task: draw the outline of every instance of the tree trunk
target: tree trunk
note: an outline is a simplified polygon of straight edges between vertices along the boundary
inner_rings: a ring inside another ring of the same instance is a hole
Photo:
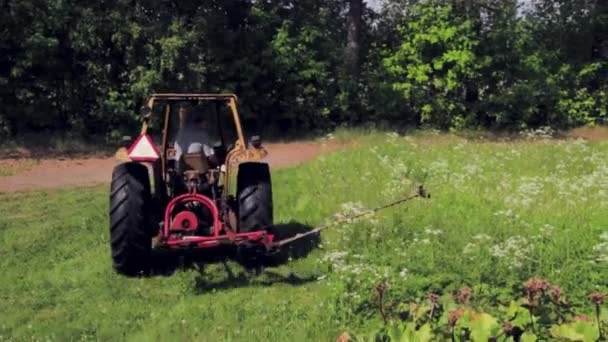
[[[361,30],[362,24],[362,20],[363,0],[349,0],[349,7],[347,19],[347,41],[345,53],[345,63],[350,74],[353,79],[357,79],[359,73],[360,61]]]

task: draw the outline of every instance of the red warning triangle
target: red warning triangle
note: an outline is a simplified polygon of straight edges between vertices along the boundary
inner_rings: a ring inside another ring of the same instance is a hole
[[[154,161],[160,158],[160,153],[158,149],[149,135],[145,134],[139,136],[136,140],[130,147],[128,151],[128,155],[131,160],[138,161]]]

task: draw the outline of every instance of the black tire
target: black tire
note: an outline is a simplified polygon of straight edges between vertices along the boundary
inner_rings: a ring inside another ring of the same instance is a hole
[[[151,195],[148,171],[144,165],[129,162],[116,166],[113,171],[110,198],[110,231],[111,253],[114,268],[118,273],[126,275],[136,275],[148,271],[151,249],[151,226],[149,217],[151,202]]]
[[[249,162],[239,165],[237,180],[238,220],[238,228],[239,232],[251,232],[269,229],[273,224],[273,213],[272,190],[270,170],[268,164],[262,163]]]

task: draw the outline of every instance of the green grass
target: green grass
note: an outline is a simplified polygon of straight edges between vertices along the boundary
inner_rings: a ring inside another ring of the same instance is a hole
[[[233,261],[226,262],[232,276],[221,262],[207,265],[202,272],[195,267],[178,268],[172,275],[130,280],[112,273],[108,240],[108,187],[0,195],[0,340],[50,339],[55,340],[166,340],[176,337],[187,340],[290,340],[332,341],[344,330],[363,331],[379,324],[380,319],[373,306],[373,286],[380,278],[388,279],[390,300],[407,302],[425,296],[428,291],[447,293],[465,285],[473,288],[473,304],[491,311],[500,303],[521,295],[521,283],[532,276],[544,277],[562,288],[577,311],[589,313],[588,292],[608,289],[608,240],[608,204],[608,144],[571,141],[489,143],[473,142],[451,136],[420,135],[412,138],[380,134],[363,136],[352,150],[338,152],[299,167],[273,171],[276,223],[293,221],[312,226],[328,221],[336,213],[356,212],[363,207],[374,207],[409,191],[417,182],[424,182],[433,197],[428,200],[416,200],[358,223],[344,224],[323,233],[320,248],[281,266],[266,268],[259,276],[248,272]]]
[[[0,161],[0,177],[12,176],[17,174],[21,172],[24,172],[29,170],[37,164],[36,160],[24,159],[15,160],[10,162],[4,162]]]

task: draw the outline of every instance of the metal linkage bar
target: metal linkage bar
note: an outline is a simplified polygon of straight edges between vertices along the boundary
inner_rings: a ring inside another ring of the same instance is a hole
[[[317,234],[323,230],[333,227],[350,220],[357,219],[400,204],[415,198],[430,198],[430,195],[421,184],[416,190],[415,193],[406,197],[386,204],[349,217],[344,218],[323,226],[318,227],[305,233],[299,233],[292,237],[275,242],[266,246],[268,250],[277,249],[293,242],[311,235]]]

